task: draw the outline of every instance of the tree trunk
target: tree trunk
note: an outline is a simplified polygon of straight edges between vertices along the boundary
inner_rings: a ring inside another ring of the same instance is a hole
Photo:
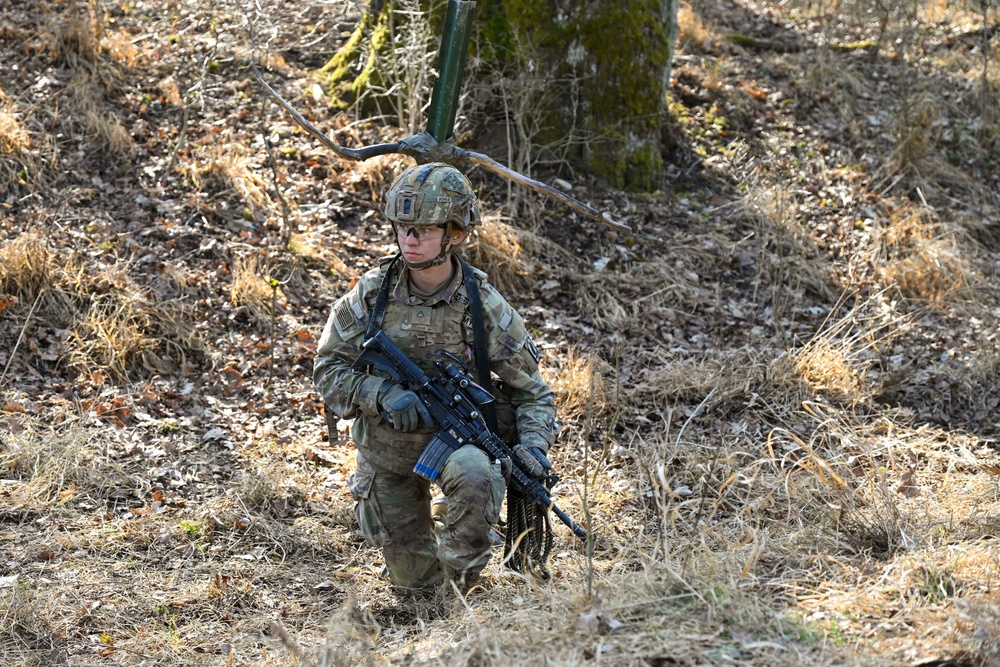
[[[568,134],[579,128],[584,141],[576,155],[586,161],[591,171],[607,180],[611,186],[651,192],[659,187],[662,166],[660,135],[665,113],[670,68],[676,36],[678,0],[563,0],[557,3],[532,0],[480,0],[477,19],[485,25],[484,36],[500,59],[507,59],[512,67],[534,68],[546,90],[545,99],[554,98],[554,103],[533,111],[557,120],[557,128]]]
[[[678,0],[478,0],[474,22],[474,56],[469,60],[480,64],[466,75],[466,90],[478,81],[492,82],[494,91],[508,98],[474,101],[503,110],[490,115],[504,117],[507,124],[520,128],[520,132],[505,133],[535,146],[560,144],[566,148],[559,155],[577,162],[615,187],[652,192],[659,187],[662,169],[660,130],[665,120],[666,95],[677,27]],[[357,98],[375,76],[382,80],[381,89],[393,89],[386,72],[372,72],[370,68],[350,62],[349,57],[392,46],[393,36],[386,32],[411,29],[404,21],[389,21],[389,0],[374,3],[352,39],[323,69],[331,83],[331,92],[347,103]],[[420,0],[421,7],[434,6],[431,29],[439,31],[444,0]],[[360,41],[368,39],[367,47],[359,48]]]

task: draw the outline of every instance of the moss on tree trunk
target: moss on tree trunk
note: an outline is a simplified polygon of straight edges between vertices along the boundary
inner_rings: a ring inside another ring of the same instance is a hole
[[[319,71],[318,75],[327,83],[329,93],[336,106],[343,107],[357,100],[364,91],[378,75],[376,68],[376,54],[391,42],[391,1],[373,3],[371,8],[365,12],[352,34],[344,44]]]
[[[474,23],[477,57],[510,71],[532,71],[539,77],[537,103],[529,108],[547,130],[542,142],[580,131],[575,158],[614,187],[651,191],[659,187],[662,170],[660,135],[666,116],[666,94],[676,32],[677,0],[478,0]],[[406,28],[392,25],[391,1],[374,2],[350,38],[320,71],[328,79],[331,94],[342,103],[352,103],[373,82],[390,89],[392,82],[381,81],[375,67],[375,53],[392,45],[392,31]],[[434,6],[436,12],[443,10],[444,0],[438,3],[424,1],[421,6]],[[438,31],[442,25],[436,16],[431,22]]]
[[[533,0],[480,0],[479,9],[491,31],[483,34],[503,57],[521,61],[514,66],[534,66],[541,76],[548,76],[550,83],[567,89],[555,99],[567,100],[575,94],[579,100],[574,113],[568,104],[538,111],[562,119],[562,131],[581,126],[589,136],[597,137],[579,156],[586,161],[591,170],[614,186],[647,191],[658,189],[662,170],[660,143],[661,124],[665,122],[666,94],[676,32],[677,0],[564,0],[558,3]]]

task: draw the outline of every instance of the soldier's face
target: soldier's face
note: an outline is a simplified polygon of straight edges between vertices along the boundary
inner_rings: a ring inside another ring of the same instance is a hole
[[[436,258],[441,251],[441,245],[445,232],[443,228],[435,226],[414,227],[398,226],[397,231],[397,242],[405,260],[410,264],[416,264]],[[464,232],[455,229],[448,245],[449,249],[464,240]]]
[[[445,230],[437,227],[408,227],[400,226],[397,231],[397,240],[401,251],[406,261],[411,264],[416,264],[434,259],[441,252],[441,243]]]

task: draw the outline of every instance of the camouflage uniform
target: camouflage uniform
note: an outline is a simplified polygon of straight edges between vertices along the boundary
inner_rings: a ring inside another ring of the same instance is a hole
[[[438,483],[449,502],[443,530],[436,536],[430,510],[430,483],[412,472],[415,462],[432,437],[432,430],[422,427],[408,434],[392,429],[379,414],[378,393],[385,379],[350,368],[358,356],[378,289],[392,262],[386,259],[360,279],[355,287],[335,303],[320,340],[313,376],[329,410],[346,420],[353,418],[352,437],[358,449],[358,466],[349,483],[361,529],[369,542],[382,548],[391,579],[399,586],[415,588],[434,585],[443,578],[442,566],[458,572],[478,573],[491,558],[490,528],[498,519],[505,488],[499,465],[474,446],[465,446],[448,457]],[[486,274],[474,269],[480,288],[491,370],[505,385],[505,400],[521,444],[547,451],[554,439],[555,422],[554,394],[538,374],[538,354],[528,335],[522,318],[486,280]],[[475,368],[469,300],[459,267],[445,287],[430,297],[421,296],[412,289],[407,267],[398,261],[389,278],[393,282],[381,329],[421,368],[435,375],[434,353],[440,349],[448,350]]]

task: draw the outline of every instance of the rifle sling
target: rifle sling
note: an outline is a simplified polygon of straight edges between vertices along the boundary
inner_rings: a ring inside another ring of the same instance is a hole
[[[485,327],[481,297],[478,282],[470,265],[459,259],[462,268],[469,304],[470,314],[473,327],[474,349],[479,384],[487,391],[493,392],[489,359],[487,349]],[[498,422],[495,406],[492,402],[481,406],[488,427],[492,433],[499,434]]]
[[[389,291],[393,270],[401,255],[397,254],[393,258],[388,265],[379,288],[376,300],[372,310],[369,316],[368,326],[364,338],[366,341],[376,335],[381,329],[384,316],[388,301]]]

